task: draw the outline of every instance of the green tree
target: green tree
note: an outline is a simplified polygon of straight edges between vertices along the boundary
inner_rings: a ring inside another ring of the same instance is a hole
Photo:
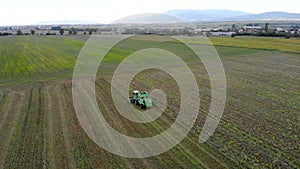
[[[234,23],[232,26],[233,31],[236,27],[236,25]]]
[[[35,35],[35,30],[31,30],[30,33],[31,31],[31,35]]]
[[[23,34],[21,30],[18,30],[17,33],[17,35],[22,35]]]
[[[268,32],[269,28],[269,23],[266,23],[265,26],[265,32]]]
[[[64,33],[64,29],[60,29],[59,32],[62,36]]]
[[[91,34],[92,36],[93,29],[89,29],[88,31],[90,36]]]

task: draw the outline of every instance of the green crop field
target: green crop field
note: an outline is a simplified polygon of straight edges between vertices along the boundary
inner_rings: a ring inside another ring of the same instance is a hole
[[[140,73],[132,80],[131,87],[148,90],[159,88],[167,94],[168,103],[165,112],[156,120],[148,124],[141,124],[130,121],[120,115],[113,104],[110,92],[110,85],[113,71],[121,60],[123,56],[133,51],[150,45],[159,48],[169,49],[180,55],[191,69],[197,73],[195,77],[199,85],[200,97],[201,102],[197,121],[187,137],[179,144],[167,152],[157,156],[140,159],[126,158],[115,155],[99,147],[89,138],[80,125],[73,107],[71,78],[76,59],[88,36],[58,36],[54,37],[32,36],[12,36],[0,39],[0,168],[131,168],[283,168],[300,168],[300,155],[299,151],[300,143],[300,52],[298,39],[264,38],[211,38],[224,66],[227,82],[227,100],[224,113],[218,128],[210,139],[202,144],[198,143],[198,138],[208,112],[211,98],[208,76],[203,65],[192,57],[193,53],[182,52],[182,47],[168,37],[160,36],[149,39],[145,36],[131,38],[116,45],[107,55],[103,61],[103,66],[99,69],[96,84],[96,96],[100,109],[110,125],[120,132],[133,137],[147,137],[155,135],[167,129],[175,121],[180,105],[177,100],[180,94],[175,81],[165,72],[151,69]],[[198,44],[197,39],[192,42]]]
[[[299,49],[300,43],[300,39],[292,38],[287,38],[289,39],[283,38],[273,38],[267,37],[269,38],[263,37],[245,37],[241,36],[243,37],[228,38],[220,37],[211,37],[210,40],[214,45],[218,46],[235,47],[253,49],[260,49],[274,51],[279,51],[291,53],[300,53],[300,47]],[[189,40],[191,43],[200,44],[206,43],[207,42],[200,41],[200,42],[194,39]]]
[[[14,82],[18,83],[22,82],[26,83],[36,81],[43,81],[60,78],[71,77],[74,65],[79,52],[81,48],[84,44],[87,38],[67,38],[63,37],[59,38],[53,37],[29,37],[23,36],[21,37],[7,37],[0,39],[0,84],[12,83]]]

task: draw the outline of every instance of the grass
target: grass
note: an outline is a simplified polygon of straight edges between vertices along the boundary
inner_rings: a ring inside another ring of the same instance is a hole
[[[299,136],[300,88],[300,75],[299,41],[295,39],[267,38],[224,38],[214,37],[210,39],[215,45],[224,66],[227,80],[227,102],[222,119],[214,135],[205,144],[199,144],[197,140],[207,115],[210,103],[210,86],[207,74],[202,64],[196,60],[193,55],[168,37],[159,37],[146,40],[145,37],[137,37],[126,40],[114,47],[103,61],[103,66],[98,72],[103,75],[96,82],[96,95],[99,106],[110,125],[120,132],[131,136],[144,137],[155,135],[168,128],[175,121],[179,107],[178,102],[179,90],[174,80],[162,71],[154,70],[144,71],[136,76],[132,82],[131,87],[149,90],[160,88],[167,94],[168,102],[167,108],[160,118],[150,124],[140,124],[131,122],[119,114],[112,103],[110,95],[110,82],[113,71],[122,58],[131,52],[149,46],[172,50],[183,58],[191,68],[200,87],[201,104],[197,121],[190,133],[182,142],[169,151],[158,156],[142,159],[134,159],[124,158],[110,153],[100,148],[88,137],[79,124],[73,106],[70,80],[74,64],[80,50],[87,38],[67,37],[41,37],[37,36],[27,37],[19,37],[7,37],[0,39],[0,83],[4,86],[0,88],[0,155],[0,168],[149,168],[299,168],[300,164],[299,147],[300,140]]]

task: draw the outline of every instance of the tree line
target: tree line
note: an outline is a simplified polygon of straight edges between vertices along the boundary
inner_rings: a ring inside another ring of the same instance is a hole
[[[8,32],[0,32],[0,36],[19,35],[17,36],[26,35],[55,35],[59,34],[62,35],[66,35],[66,32],[68,32],[68,35],[75,35],[79,32],[83,32],[84,35],[92,35],[92,34],[97,32],[100,30],[97,28],[90,28],[82,29],[78,28],[78,29],[72,27],[72,28],[65,29],[63,28],[58,28],[60,29],[53,31],[51,28],[52,32],[50,31],[46,33],[36,33],[36,30],[33,29],[28,32],[24,32],[21,30],[20,29],[15,32],[16,33]],[[58,33],[55,32],[59,31],[58,32]]]

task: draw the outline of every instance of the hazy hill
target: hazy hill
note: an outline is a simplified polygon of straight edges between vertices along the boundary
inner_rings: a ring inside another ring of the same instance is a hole
[[[279,12],[264,12],[266,13],[254,14],[246,15],[244,16],[232,17],[232,20],[300,20],[300,14],[295,13]]]
[[[165,12],[168,14],[175,16],[191,21],[215,21],[226,20],[229,18],[247,15],[249,15],[249,13],[242,12],[240,11],[222,10],[217,9],[207,10],[192,10],[186,9],[188,10],[172,10]]]
[[[280,12],[282,11],[274,12],[268,12],[257,14],[246,13],[241,11],[222,10],[218,10],[212,9],[214,10],[172,10],[165,12],[165,13],[185,19],[191,21],[201,22],[210,21],[237,21],[258,20],[300,20],[300,14],[294,13]]]
[[[112,23],[173,23],[182,22],[184,21],[178,18],[181,18],[188,21],[197,22],[208,22],[229,21],[240,21],[263,20],[300,20],[300,14],[295,13],[279,12],[281,11],[275,12],[268,12],[257,14],[253,14],[240,11],[224,10],[219,9],[203,10],[179,9],[177,10],[172,10],[168,11],[163,14],[152,14],[148,13],[135,15],[122,18]],[[39,22],[35,24],[40,24],[44,25],[46,24],[50,25],[57,24],[96,24],[90,21],[74,20],[63,20],[59,21],[53,21]],[[168,13],[170,15],[164,15]]]

